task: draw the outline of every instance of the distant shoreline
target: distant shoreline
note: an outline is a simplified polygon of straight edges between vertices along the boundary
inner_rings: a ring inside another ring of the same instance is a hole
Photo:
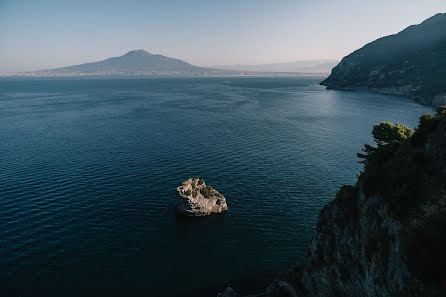
[[[207,78],[230,77],[318,77],[323,78],[327,77],[330,73],[305,73],[281,72],[265,73],[261,72],[259,73],[249,72],[251,73],[235,74],[222,74],[194,75],[196,74],[188,75],[169,74],[157,75],[99,75],[95,74],[89,75],[33,75],[11,74],[0,74],[0,79],[7,78],[19,78],[42,79],[113,79],[154,78]]]

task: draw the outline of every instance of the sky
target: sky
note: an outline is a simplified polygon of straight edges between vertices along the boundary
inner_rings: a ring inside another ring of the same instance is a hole
[[[177,58],[199,66],[242,64],[261,64],[302,60],[331,59],[338,60],[369,42],[383,36],[396,33],[410,25],[419,23],[439,12],[446,12],[446,0],[269,0],[127,0],[123,1],[107,0],[0,0],[0,74],[53,68],[91,62],[122,55],[131,50],[144,49],[150,52]]]

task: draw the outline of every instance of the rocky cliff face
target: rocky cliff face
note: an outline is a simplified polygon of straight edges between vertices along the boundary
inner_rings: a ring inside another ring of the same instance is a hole
[[[446,14],[438,14],[418,25],[411,26],[397,34],[381,38],[368,44],[344,58],[332,71],[331,75],[325,80],[321,84],[333,89],[368,90],[383,93],[407,96],[423,104],[438,106],[446,104]]]
[[[402,227],[399,221],[391,217],[388,205],[378,197],[367,197],[361,191],[358,199],[347,196],[337,198],[324,208],[320,214],[316,232],[309,249],[305,266],[293,272],[288,272],[273,282],[267,292],[266,296],[366,296],[370,297],[383,296],[404,296],[410,292],[416,296],[419,291],[417,279],[411,274],[406,264],[407,259],[401,252],[401,241],[399,237]]]
[[[399,236],[401,229],[401,223],[390,216],[388,206],[377,197],[367,197],[361,192],[357,201],[349,201],[351,197],[337,199],[325,208],[320,215],[316,234],[310,246],[306,264],[300,274],[297,285],[293,284],[299,294],[289,294],[294,296],[400,296],[402,292],[417,291],[417,282],[407,268],[405,256],[401,254],[401,243]],[[287,291],[273,284],[269,291],[275,296],[274,292]]]
[[[374,297],[415,296],[446,296],[446,107],[442,107],[436,116],[423,116],[420,120],[420,124],[414,134],[406,127],[384,123],[375,126],[373,134],[378,147],[368,147],[368,155],[361,155],[366,159],[364,172],[360,176],[355,186],[343,186],[332,201],[321,210],[315,234],[312,240],[303,266],[297,266],[281,274],[264,292],[256,296],[278,297],[287,296],[307,297],[358,296]]]
[[[336,198],[321,210],[314,238],[311,242],[304,266],[285,273],[272,283],[267,291],[266,296],[380,296],[384,297],[397,296],[446,296],[446,107],[442,107],[436,117],[423,116],[414,135],[397,144],[390,140],[388,132],[396,131],[395,127],[386,131],[382,137],[378,135],[379,127],[374,130],[374,137],[380,145],[369,153],[365,171],[361,174],[357,186],[343,186],[338,193]],[[390,187],[383,185],[385,180],[390,180]],[[383,139],[387,140],[390,144],[384,144]],[[393,151],[388,151],[391,144]],[[382,157],[384,151],[387,155]]]

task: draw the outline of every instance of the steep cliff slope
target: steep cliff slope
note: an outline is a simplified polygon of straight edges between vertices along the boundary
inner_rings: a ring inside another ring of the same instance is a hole
[[[411,26],[397,34],[381,38],[368,44],[344,58],[332,71],[331,75],[321,83],[329,88],[338,89],[367,89],[385,93],[405,95],[422,103],[437,106],[446,104],[446,14],[438,14],[417,25]]]
[[[281,275],[267,290],[266,296],[434,296],[446,296],[446,107],[440,107],[436,116],[425,115],[421,117],[419,126],[415,132],[401,125],[385,122],[375,126],[373,132],[377,146],[365,145],[364,153],[358,154],[365,166],[355,186],[343,186],[337,194],[337,197],[321,210],[315,234],[310,246],[305,264]]]

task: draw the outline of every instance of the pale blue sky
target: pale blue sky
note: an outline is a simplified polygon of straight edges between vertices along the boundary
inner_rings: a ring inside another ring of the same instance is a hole
[[[446,0],[375,0],[371,1],[349,0],[276,0],[272,1],[256,0],[152,0],[101,1],[37,0],[0,0],[0,73],[43,69],[90,62],[124,54],[129,50],[140,49],[182,59],[200,66],[223,64],[254,64],[315,59],[339,59],[374,39],[397,32],[412,24],[419,23],[438,12],[446,12]]]

